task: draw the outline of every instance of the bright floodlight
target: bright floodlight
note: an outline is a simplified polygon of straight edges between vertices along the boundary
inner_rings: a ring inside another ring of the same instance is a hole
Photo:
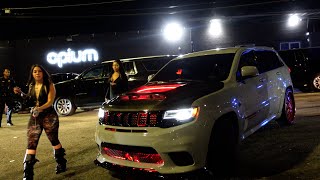
[[[292,14],[289,16],[288,23],[289,28],[290,27],[294,27],[298,25],[300,23],[301,19],[297,14]]]
[[[169,41],[177,41],[181,39],[183,34],[183,27],[179,24],[175,23],[171,23],[167,25],[166,26],[164,29],[164,35],[165,39],[167,39]]]
[[[215,36],[213,37],[217,37],[221,35],[222,33],[222,29],[221,20],[219,19],[212,19],[210,22],[209,30],[208,30],[210,35]]]

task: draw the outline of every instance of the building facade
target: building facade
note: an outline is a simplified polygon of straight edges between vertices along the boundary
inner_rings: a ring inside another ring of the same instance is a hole
[[[223,31],[220,37],[213,37],[208,34],[206,25],[198,25],[200,26],[185,29],[181,40],[176,42],[169,42],[164,39],[163,34],[161,30],[156,30],[124,32],[109,32],[97,34],[78,34],[62,36],[51,36],[40,38],[20,39],[0,42],[0,53],[1,63],[0,68],[7,67],[12,68],[14,78],[21,84],[26,83],[29,70],[32,64],[42,64],[50,73],[67,72],[72,72],[79,73],[94,64],[106,60],[143,56],[169,54],[183,54],[202,50],[227,47],[239,45],[256,45],[269,46],[273,47],[277,50],[285,48],[298,48],[303,47],[316,46],[320,44],[318,32],[314,28],[314,32],[310,31],[310,22],[306,20],[302,21],[297,28],[291,28],[287,27],[285,21],[257,21],[248,19],[239,21],[230,20],[224,21],[222,25]],[[92,51],[85,51],[89,54],[82,58],[80,58],[85,50],[95,50],[99,57],[95,59],[95,53]],[[70,58],[71,54],[73,58]]]

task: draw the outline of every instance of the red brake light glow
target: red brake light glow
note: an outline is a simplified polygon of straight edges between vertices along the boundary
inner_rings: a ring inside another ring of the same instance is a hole
[[[184,85],[186,84],[165,84],[163,85],[148,85],[142,86],[138,88],[133,91],[130,92],[134,93],[158,93],[165,92],[175,89]]]

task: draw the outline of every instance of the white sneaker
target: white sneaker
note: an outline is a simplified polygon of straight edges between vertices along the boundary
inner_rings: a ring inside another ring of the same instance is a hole
[[[7,123],[7,126],[13,126],[13,124],[11,123]]]

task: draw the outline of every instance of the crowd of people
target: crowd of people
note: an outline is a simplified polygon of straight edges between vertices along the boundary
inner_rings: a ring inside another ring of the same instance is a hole
[[[1,112],[0,121],[0,129],[1,127],[2,115],[6,104],[7,106],[7,111],[6,115],[7,119],[7,126],[14,126],[11,119],[14,103],[13,95],[18,95],[25,99],[32,108],[31,108],[29,120],[27,126],[27,146],[25,156],[23,161],[24,169],[23,179],[28,180],[32,180],[34,175],[34,165],[39,161],[36,157],[37,148],[42,131],[44,131],[52,145],[54,158],[57,163],[55,171],[58,174],[67,171],[67,161],[65,158],[65,150],[59,140],[59,118],[53,106],[56,94],[55,86],[50,77],[50,75],[41,65],[35,64],[31,67],[27,84],[28,92],[23,92],[21,89],[10,76],[10,68],[3,68],[3,77],[0,78],[0,114]],[[128,91],[128,79],[122,64],[120,60],[115,60],[112,65],[112,70],[109,75],[105,100],[109,101],[113,98],[122,93]]]

